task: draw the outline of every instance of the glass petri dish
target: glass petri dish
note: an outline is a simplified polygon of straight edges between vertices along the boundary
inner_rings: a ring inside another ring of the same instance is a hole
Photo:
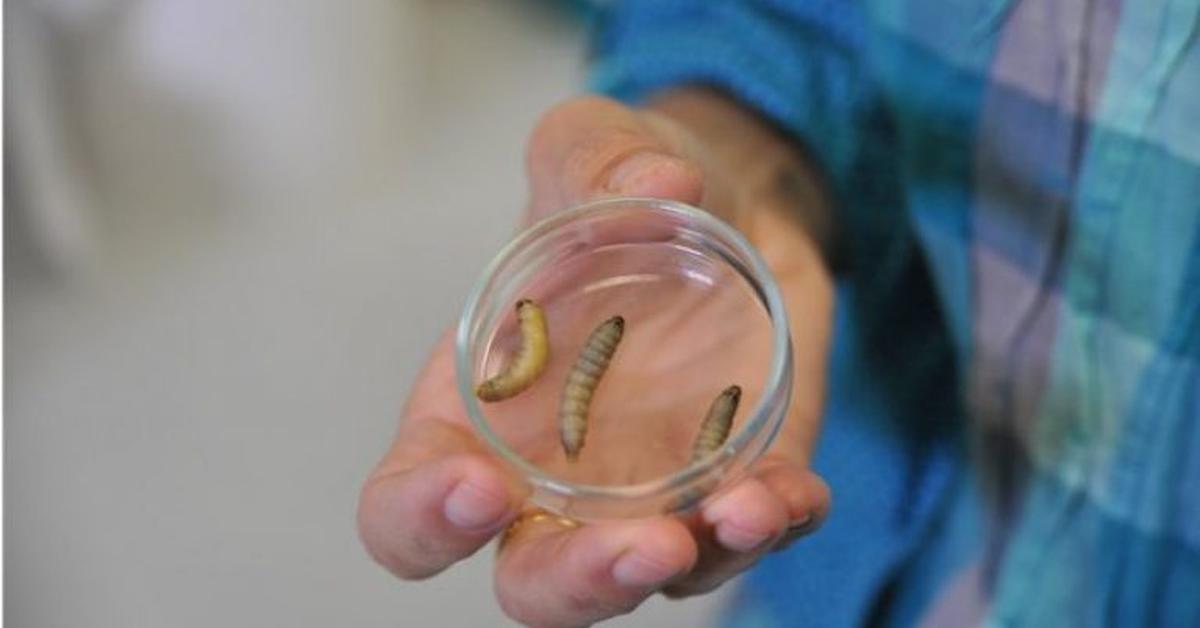
[[[469,297],[457,329],[456,351],[458,387],[473,427],[487,447],[527,481],[534,505],[579,520],[631,518],[684,510],[737,479],[769,446],[783,421],[791,396],[792,364],[788,325],[780,292],[763,259],[737,230],[705,211],[678,202],[644,198],[615,198],[588,203],[550,216],[517,236],[494,258]],[[586,441],[577,460],[568,461],[559,438],[559,408],[568,375],[593,328],[615,314],[625,318],[625,332],[591,402]],[[513,305],[525,297],[538,303],[546,313],[550,350],[548,365],[535,383],[519,395],[501,402],[483,403],[473,394],[477,384],[503,369],[522,342]],[[729,385],[739,385],[743,391],[730,436],[718,450],[693,462],[692,445],[711,402]]]

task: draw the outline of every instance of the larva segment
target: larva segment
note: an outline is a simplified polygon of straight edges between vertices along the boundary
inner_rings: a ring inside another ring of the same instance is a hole
[[[541,374],[549,360],[549,345],[546,319],[542,308],[530,299],[522,299],[516,303],[516,311],[522,335],[522,341],[515,357],[505,369],[495,376],[479,384],[476,389],[476,396],[484,402],[494,402],[510,398],[522,392],[531,386]]]
[[[605,321],[591,332],[579,357],[569,374],[564,390],[560,410],[560,437],[567,459],[573,462],[577,459],[584,444],[588,423],[588,411],[595,389],[608,366],[624,331],[624,319],[620,316],[615,316]]]
[[[695,462],[714,452],[722,446],[728,437],[741,396],[741,388],[734,384],[721,392],[712,403],[704,420],[693,446],[692,462]]]

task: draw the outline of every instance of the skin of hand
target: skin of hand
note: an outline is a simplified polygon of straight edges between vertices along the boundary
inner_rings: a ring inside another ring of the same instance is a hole
[[[814,529],[827,515],[831,500],[828,486],[807,467],[819,428],[833,307],[832,281],[821,251],[829,239],[828,207],[813,169],[783,135],[720,94],[703,88],[686,88],[663,95],[645,107],[635,109],[604,98],[581,97],[554,108],[541,119],[530,140],[527,159],[531,196],[527,222],[582,202],[610,196],[647,196],[673,199],[703,207],[741,230],[763,255],[781,287],[791,327],[795,372],[792,406],[777,439],[747,477],[703,505],[698,514],[603,522],[568,528],[550,517],[526,521],[502,546],[495,567],[495,596],[511,618],[531,626],[582,626],[631,611],[656,591],[676,598],[710,591],[755,563],[763,555]],[[451,334],[447,333],[435,348],[406,405],[394,443],[363,486],[358,513],[359,534],[372,557],[401,579],[427,579],[475,552],[512,522],[525,505],[526,488],[474,437],[456,388]]]

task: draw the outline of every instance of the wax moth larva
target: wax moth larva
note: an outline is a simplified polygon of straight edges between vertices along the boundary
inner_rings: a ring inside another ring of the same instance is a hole
[[[510,398],[522,392],[534,383],[543,371],[549,359],[549,345],[546,320],[544,312],[536,303],[529,299],[522,299],[516,303],[516,311],[522,335],[522,341],[515,357],[500,373],[478,385],[476,389],[477,397],[486,402],[499,401]]]
[[[614,316],[604,322],[591,332],[579,357],[569,375],[564,389],[560,411],[560,435],[562,444],[568,460],[575,461],[578,457],[586,436],[589,406],[600,379],[606,370],[624,331],[624,319],[620,316]]]
[[[712,403],[704,420],[693,446],[692,461],[697,461],[714,452],[722,446],[728,437],[741,396],[741,388],[734,384],[721,392]]]
[[[691,460],[693,464],[717,451],[725,442],[729,435],[742,392],[740,386],[734,385],[722,391],[713,401],[701,425],[700,430],[694,442]],[[687,511],[696,507],[701,501],[716,485],[717,481],[713,480],[687,490],[667,508],[667,512]]]

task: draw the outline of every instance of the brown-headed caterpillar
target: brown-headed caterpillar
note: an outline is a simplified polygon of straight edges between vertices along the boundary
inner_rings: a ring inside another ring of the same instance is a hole
[[[713,401],[701,425],[700,430],[694,442],[691,460],[693,464],[718,450],[728,438],[741,396],[741,388],[733,384],[721,392]],[[695,507],[716,485],[716,481],[710,481],[698,487],[694,487],[686,491],[667,508],[667,512],[687,511]]]
[[[476,396],[487,403],[508,399],[524,391],[534,383],[544,370],[549,360],[549,345],[546,318],[542,308],[530,299],[521,299],[515,304],[522,337],[522,342],[514,358],[500,373],[478,385],[476,389]]]
[[[694,442],[691,461],[695,462],[714,452],[722,446],[728,437],[741,396],[741,388],[735,384],[725,389],[714,399],[702,424],[699,432]]]
[[[577,459],[584,444],[588,423],[589,406],[599,381],[607,368],[624,332],[624,319],[619,315],[606,320],[591,332],[580,355],[569,374],[563,393],[559,416],[561,442],[568,460],[573,462]]]

